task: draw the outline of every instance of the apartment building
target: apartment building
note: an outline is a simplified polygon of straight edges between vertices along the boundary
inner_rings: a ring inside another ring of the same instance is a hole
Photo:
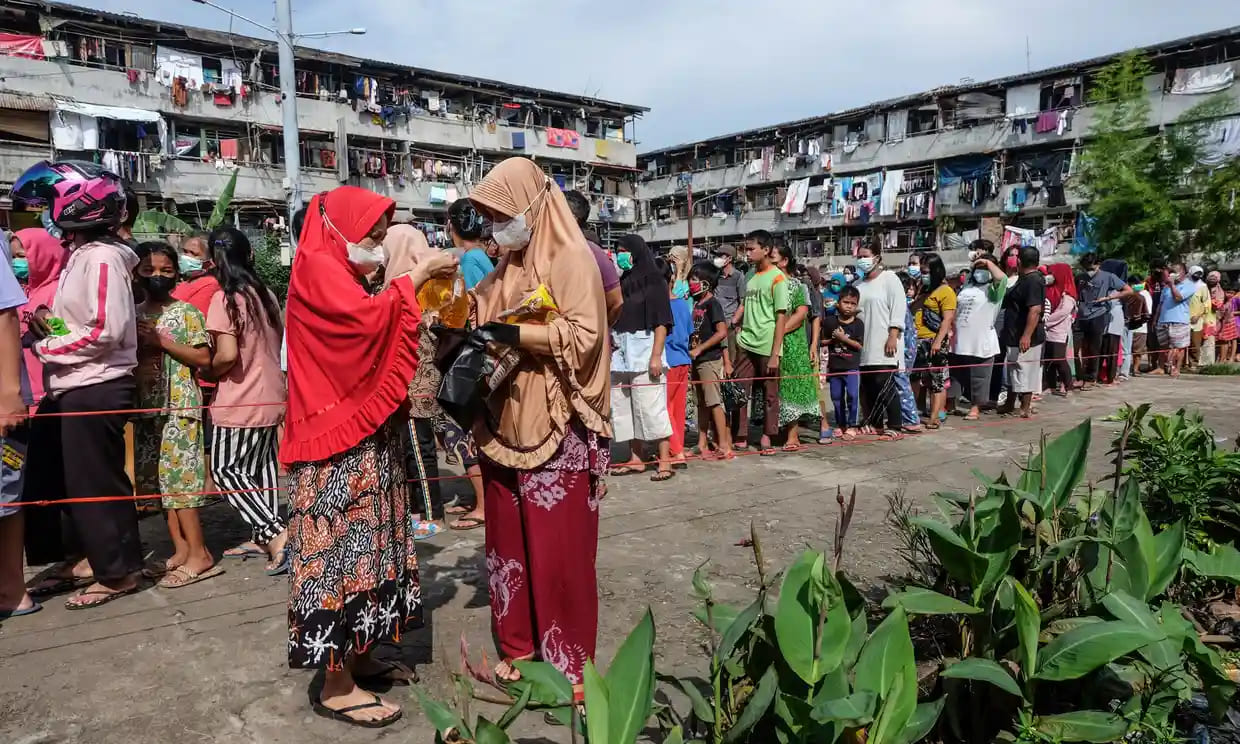
[[[0,195],[32,162],[48,157],[72,157],[105,163],[132,181],[144,204],[184,215],[207,214],[234,169],[238,175],[234,202],[240,223],[255,224],[280,218],[286,198],[277,48],[272,41],[36,0],[4,0],[0,5]],[[303,194],[308,196],[346,183],[372,189],[397,201],[399,219],[421,223],[434,239],[448,204],[468,191],[496,163],[515,154],[533,157],[560,186],[589,194],[602,235],[628,228],[635,219],[635,122],[648,108],[298,47],[296,51],[297,102]],[[11,223],[21,227],[37,216],[12,213]]]
[[[1039,246],[1048,260],[1069,254],[1083,202],[1072,186],[1073,165],[1097,112],[1089,103],[1094,76],[1114,55],[1007,78],[949,86],[830,114],[692,142],[639,155],[639,233],[655,246],[704,245],[737,240],[754,229],[774,232],[815,263],[847,264],[860,241],[881,240],[889,252],[938,248],[953,263],[964,262],[964,245],[980,236],[1001,245],[1015,241]],[[1151,104],[1150,131],[1169,124],[1207,96],[1221,91],[1235,102],[1233,113],[1240,113],[1240,89],[1233,84],[1240,64],[1240,27],[1143,48],[1156,72],[1145,80]],[[1210,160],[1216,163],[1240,153],[1240,116],[1212,123]]]

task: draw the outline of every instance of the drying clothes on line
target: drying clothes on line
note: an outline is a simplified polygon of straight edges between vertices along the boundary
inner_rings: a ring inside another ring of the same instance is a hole
[[[923,192],[899,196],[896,200],[894,213],[900,220],[920,215],[927,215],[932,219],[934,201],[932,192]]]
[[[804,213],[809,189],[809,178],[805,178],[789,183],[786,197],[781,208],[781,214],[800,214]]]
[[[1234,64],[1229,62],[1213,65],[1176,70],[1170,93],[1180,95],[1205,94],[1219,92],[1228,88],[1234,83],[1235,73]]]
[[[98,122],[95,117],[63,111],[55,110],[50,113],[50,124],[53,146],[58,150],[70,150],[77,151],[97,149],[99,140]]]
[[[1046,111],[1039,114],[1036,121],[1035,128],[1035,133],[1046,133],[1055,131],[1059,123],[1059,116],[1057,112],[1053,111]]]
[[[227,59],[221,59],[221,83],[225,86],[232,90],[235,95],[242,95],[244,85],[242,73],[240,67],[235,61]]]
[[[896,215],[899,194],[904,185],[904,171],[900,169],[889,169],[886,174],[886,178],[881,190],[878,214],[884,216]]]
[[[761,175],[761,180],[766,181],[770,180],[775,154],[775,149],[773,146],[763,147],[761,160],[762,164]]]
[[[156,48],[155,63],[155,76],[158,83],[172,88],[175,79],[183,78],[187,87],[194,90],[199,89],[205,83],[202,56],[161,46]]]
[[[745,173],[750,176],[757,176],[762,172],[763,164],[762,159],[756,159],[749,162]]]
[[[1215,167],[1221,165],[1227,160],[1240,155],[1240,116],[1211,122],[1205,129],[1202,140],[1202,153],[1197,161],[1201,164],[1210,167]]]
[[[1073,111],[1070,109],[1063,109],[1059,113],[1056,129],[1056,134],[1062,136],[1067,131],[1071,131],[1071,122],[1073,115]]]

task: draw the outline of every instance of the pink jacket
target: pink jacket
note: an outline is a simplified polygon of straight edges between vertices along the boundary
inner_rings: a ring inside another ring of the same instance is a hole
[[[119,242],[96,241],[84,245],[72,252],[61,276],[52,309],[54,315],[64,320],[69,334],[50,337],[35,344],[33,350],[44,364],[45,387],[48,395],[57,396],[65,392],[132,374],[137,364],[136,312],[132,286],[132,272],[140,260],[129,247]]]
[[[1053,309],[1045,318],[1045,334],[1047,342],[1066,343],[1072,327],[1073,317],[1077,308],[1077,301],[1072,296],[1064,293],[1058,307]]]

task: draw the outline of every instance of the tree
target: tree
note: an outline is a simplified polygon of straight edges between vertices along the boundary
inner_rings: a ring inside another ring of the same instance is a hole
[[[1240,251],[1240,195],[1240,160],[1232,160],[1209,175],[1203,194],[1198,203],[1198,243],[1203,251],[1231,256]]]
[[[286,301],[291,273],[290,267],[284,265],[281,261],[281,253],[282,239],[278,233],[268,232],[261,241],[254,242],[254,264],[255,270],[259,277],[277,297],[282,305]]]
[[[1095,117],[1074,175],[1074,184],[1087,200],[1087,212],[1095,221],[1092,233],[1101,255],[1126,260],[1138,271],[1178,251],[1183,216],[1193,211],[1196,205],[1188,196],[1188,177],[1201,154],[1208,121],[1227,112],[1234,104],[1221,97],[1213,97],[1185,112],[1174,125],[1152,134],[1151,107],[1146,78],[1155,72],[1147,59],[1137,52],[1127,53],[1098,72],[1089,93]]]

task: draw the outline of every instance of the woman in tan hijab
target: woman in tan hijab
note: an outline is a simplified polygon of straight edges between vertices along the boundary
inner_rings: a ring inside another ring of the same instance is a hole
[[[478,319],[496,340],[519,351],[519,364],[490,396],[486,412],[474,426],[486,492],[486,559],[489,576],[493,626],[503,660],[495,672],[507,681],[521,677],[513,661],[540,658],[563,672],[580,694],[584,662],[594,656],[597,615],[596,557],[600,487],[609,462],[609,363],[604,293],[596,264],[559,188],[531,160],[513,157],[494,168],[469,196],[479,211],[493,222],[493,237],[502,255],[497,269],[474,289]],[[516,307],[542,286],[558,308],[544,323],[499,324],[505,311]]]

